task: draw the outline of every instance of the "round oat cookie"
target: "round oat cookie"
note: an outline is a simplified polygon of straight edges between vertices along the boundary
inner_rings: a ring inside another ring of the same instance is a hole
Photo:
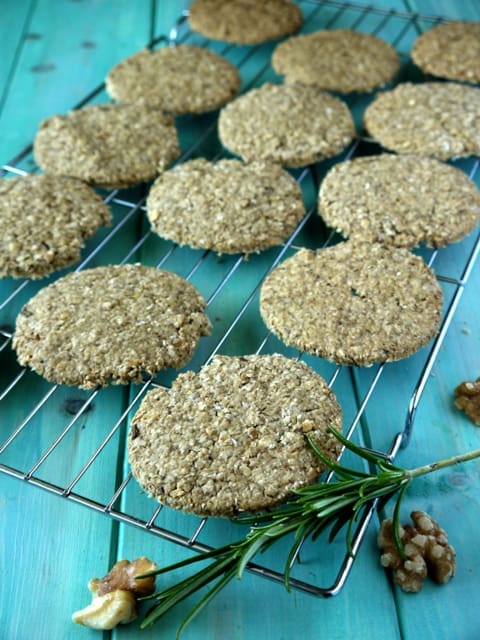
[[[300,9],[295,3],[289,0],[194,0],[189,10],[188,19],[191,29],[207,37],[237,44],[257,44],[293,33],[299,29],[303,21],[303,17]]]
[[[474,182],[461,170],[432,158],[412,155],[400,155],[383,154],[376,156],[364,157],[337,164],[326,175],[321,185],[319,196],[319,212],[326,224],[340,232],[343,236],[408,248],[412,248],[422,242],[431,247],[441,247],[459,240],[473,230],[480,221],[480,194]]]
[[[179,368],[188,362],[197,346],[199,337],[210,333],[211,325],[204,311],[205,303],[195,287],[176,274],[137,264],[98,267],[71,273],[39,291],[22,309],[17,319],[13,342],[20,364],[29,367],[51,382],[76,386],[87,389],[112,384],[124,384],[141,381],[143,372],[152,376],[161,369],[169,367]]]
[[[29,278],[34,279],[43,277],[58,269],[78,262],[85,240],[93,235],[101,225],[108,225],[111,220],[110,210],[99,195],[87,185],[74,178],[44,174],[42,175],[29,175],[0,181],[0,225],[2,229],[0,240],[0,277]]]
[[[370,135],[386,148],[401,153],[411,153],[432,156],[442,160],[480,154],[480,88],[449,82],[426,82],[421,84],[403,83],[392,90],[379,94],[365,111],[364,124]]]
[[[422,259],[406,250],[368,242],[349,241],[314,252],[304,248],[274,269],[265,280],[261,290],[260,303],[261,315],[267,325],[284,343],[340,364],[368,366],[376,362],[394,361],[409,356],[429,341],[437,332],[441,318],[442,292],[432,272]]]
[[[280,164],[287,167],[301,167],[337,155],[349,144],[355,134],[355,128],[351,114],[344,102],[328,93],[311,86],[295,84],[289,85],[279,85],[267,83],[259,88],[253,89],[235,99],[220,111],[219,124],[219,132],[220,138],[225,147],[248,162],[254,160],[260,159]]]
[[[148,393],[133,419],[128,440],[128,453],[133,475],[145,491],[162,503],[181,510],[207,516],[234,516],[242,512],[254,512],[276,506],[301,487],[315,482],[325,466],[313,453],[305,436],[309,435],[324,453],[335,460],[340,451],[339,442],[328,429],[329,425],[341,430],[341,410],[335,397],[322,378],[304,363],[276,354],[239,357],[217,356],[197,373],[191,372],[179,375],[169,390],[159,388]]]
[[[166,117],[160,109],[138,102],[133,104],[96,104],[72,111],[65,115],[56,115],[43,121],[36,135],[34,143],[34,157],[39,166],[46,171],[55,174],[74,176],[88,183],[111,188],[128,186],[150,180],[167,167],[180,153],[175,125],[173,119]]]
[[[433,27],[419,36],[414,42],[411,53],[412,60],[426,73],[439,77],[470,82],[480,82],[480,22],[447,22]]]
[[[181,245],[213,250],[219,253],[252,253],[280,243],[292,233],[305,213],[301,190],[294,178],[279,166],[261,161],[246,164],[234,159],[221,160],[215,163],[202,159],[196,159],[179,165],[159,176],[152,186],[147,199],[147,213],[153,229],[156,233]]]
[[[122,102],[131,102],[143,98],[147,104],[159,107],[171,114],[200,113],[219,108],[234,97],[240,85],[240,76],[235,66],[227,60],[214,52],[195,46],[179,45],[166,47],[153,51],[145,49],[125,59],[111,69],[106,78],[106,87],[110,96]]]
[[[399,69],[400,63],[398,55],[392,46],[376,36],[347,29],[317,31],[313,33],[291,37],[277,46],[272,57],[272,66],[277,73],[284,76],[288,83],[296,82],[315,86],[323,89],[345,93],[357,91],[369,91],[384,84],[392,79]]]

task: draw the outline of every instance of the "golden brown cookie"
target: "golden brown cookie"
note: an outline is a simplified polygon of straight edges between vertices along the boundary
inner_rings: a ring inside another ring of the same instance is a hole
[[[123,60],[110,70],[106,79],[106,88],[111,97],[122,102],[132,102],[143,98],[146,103],[160,108],[171,114],[198,113],[209,111],[220,107],[233,98],[240,85],[240,76],[235,66],[227,60],[214,52],[200,47],[184,45],[166,47],[153,51],[145,49]]]
[[[439,77],[455,80],[467,81],[473,83],[480,82],[480,22],[449,22],[435,26],[421,34],[414,42],[411,53],[412,59],[424,72]]]
[[[147,213],[153,229],[161,236],[182,245],[205,249],[211,249],[219,253],[252,253],[280,243],[292,233],[305,212],[301,191],[294,178],[279,166],[261,161],[245,164],[238,160],[230,159],[211,162],[204,159],[197,159],[179,165],[159,176],[151,188],[147,201]]]
[[[335,165],[327,174],[322,182],[319,195],[319,212],[326,224],[340,232],[343,236],[402,247],[411,248],[422,242],[429,246],[440,247],[459,240],[473,230],[480,221],[480,194],[474,182],[461,170],[432,158],[410,155],[381,154],[377,156],[362,157]]]
[[[44,174],[1,180],[0,185],[0,225],[2,229],[0,240],[0,277],[30,278],[34,279],[43,277],[58,269],[72,264],[80,260],[80,253],[86,239],[93,235],[101,225],[108,225],[111,220],[110,210],[99,195],[87,185],[74,178]]]
[[[219,124],[219,132],[220,138],[225,147],[248,162],[260,159],[289,167],[298,167],[307,165],[336,155],[346,147],[355,135],[355,128],[351,114],[345,103],[338,98],[311,86],[294,84],[290,85],[279,85],[267,83],[259,88],[251,90],[235,99],[220,111]]]
[[[166,117],[159,108],[138,102],[133,104],[96,104],[72,111],[65,115],[55,115],[43,121],[35,137],[34,146],[35,160],[41,168],[50,173],[76,177],[90,184],[112,187],[124,187],[152,179],[167,167],[180,153],[175,125],[173,119]]]
[[[22,309],[17,319],[13,342],[20,364],[30,367],[49,381],[88,389],[98,385],[121,384],[141,381],[143,374],[154,375],[157,371],[169,367],[179,368],[188,362],[197,346],[200,336],[208,335],[212,326],[204,312],[205,302],[194,286],[176,274],[137,264],[100,267],[71,273],[39,291]]]
[[[295,3],[289,0],[194,0],[189,11],[189,23],[192,29],[209,38],[221,40],[238,44],[257,44],[293,33],[301,26],[303,19],[301,11]]]
[[[449,82],[426,82],[421,84],[403,83],[392,90],[380,93],[364,112],[364,124],[370,135],[386,148],[401,153],[411,153],[432,156],[442,160],[480,154],[480,88]]]
[[[303,363],[280,355],[252,355],[241,357],[217,356],[197,373],[191,372],[179,375],[169,390],[161,388],[149,392],[134,417],[128,439],[129,459],[134,476],[146,492],[161,502],[174,508],[201,515],[232,516],[244,511],[251,512],[267,509],[284,501],[292,492],[315,481],[326,466],[313,453],[305,436],[309,435],[321,450],[334,459],[339,453],[339,442],[328,429],[329,425],[341,430],[341,410],[333,393],[319,375]]]
[[[405,250],[367,242],[348,241],[316,252],[302,249],[274,269],[265,280],[261,291],[260,306],[262,316],[267,326],[286,344],[341,364],[368,366],[376,362],[394,361],[408,356],[429,342],[436,333],[441,319],[442,293],[433,273],[421,258]]]
[[[323,89],[345,93],[357,91],[369,91],[384,84],[392,79],[399,69],[400,63],[398,55],[392,46],[376,36],[347,29],[320,30],[313,33],[291,37],[278,45],[274,51],[272,58],[272,66],[278,74],[285,76],[286,82],[308,84]]]

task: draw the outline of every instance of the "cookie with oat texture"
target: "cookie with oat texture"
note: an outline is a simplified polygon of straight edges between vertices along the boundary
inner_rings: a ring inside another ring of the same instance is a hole
[[[130,104],[96,104],[72,111],[65,115],[55,115],[42,122],[34,139],[34,156],[38,165],[49,173],[76,177],[90,184],[110,188],[125,187],[150,180],[163,171],[180,153],[176,128],[173,119],[165,116],[160,108],[147,105],[140,101]]]
[[[211,324],[204,311],[205,302],[194,286],[176,274],[137,264],[98,267],[71,273],[41,290],[23,306],[17,318],[13,341],[19,363],[32,369],[51,382],[86,388],[141,381],[144,374],[152,375],[167,367],[179,368],[188,362],[196,348],[200,337],[210,334]]]
[[[80,260],[81,251],[87,238],[92,237],[100,226],[110,224],[111,218],[110,210],[101,197],[86,184],[74,178],[45,174],[40,175],[29,175],[0,181],[0,224],[3,230],[0,239],[0,277],[29,278],[34,279],[41,278],[59,269],[70,265]]]
[[[200,113],[219,108],[234,97],[240,87],[240,76],[235,66],[222,56],[204,48],[187,45],[178,45],[166,47],[153,51],[145,49],[123,60],[111,69],[106,78],[106,88],[111,97],[121,102],[133,102],[141,98],[148,104],[158,107],[170,114]]]
[[[399,56],[393,47],[383,40],[373,35],[348,29],[336,29],[332,30],[323,30],[291,37],[278,45],[272,54],[272,66],[277,73],[284,76],[286,82],[312,85],[322,89],[345,93],[370,91],[392,80],[400,66]]]
[[[418,257],[405,250],[371,242],[349,241],[315,251],[303,249],[277,266],[266,278],[261,289],[260,302],[261,315],[268,328],[286,344],[340,364],[368,366],[376,362],[395,361],[410,355],[429,342],[437,332],[441,318],[442,291],[431,269]]]
[[[189,372],[178,376],[170,389],[160,388],[148,392],[133,419],[128,438],[128,454],[133,475],[145,491],[160,502],[176,509],[207,516],[234,516],[242,512],[253,512],[279,505],[296,490],[317,480],[325,466],[313,452],[305,436],[309,435],[320,449],[333,460],[340,452],[339,442],[328,428],[329,424],[341,431],[342,412],[336,398],[323,379],[304,363],[277,354],[236,357],[216,356],[197,373]]]
[[[208,249],[227,254],[257,252],[280,243],[292,233],[305,213],[301,190],[292,176],[276,164],[259,161],[245,164],[239,160],[231,159],[210,162],[205,159],[196,159],[178,165],[157,178],[150,191],[147,200],[147,214],[154,231],[162,237],[190,247]]]
[[[475,83],[480,81],[480,22],[468,22],[456,21],[437,25],[418,36],[412,47],[411,56],[416,65],[420,67],[424,72],[438,77]]]
[[[188,19],[191,29],[207,37],[237,44],[257,44],[293,33],[302,25],[303,17],[300,8],[290,0],[194,0],[190,7]]]
[[[329,227],[334,228],[345,237],[377,242],[400,247],[413,248],[422,242],[431,247],[441,247],[460,240],[477,226],[480,220],[480,193],[475,184],[463,171],[433,158],[411,155],[380,154],[376,156],[361,157],[336,165],[327,173],[320,187],[318,212]]]
[[[350,112],[346,104],[338,98],[313,86],[295,84],[289,85],[267,83],[258,88],[253,89],[235,99],[220,111],[219,122],[219,134],[221,141],[225,147],[248,162],[261,159],[288,167],[301,167],[339,154],[351,141],[355,134],[355,126]]]
[[[410,153],[430,156],[443,160],[480,154],[480,88],[452,82],[426,82],[417,84],[408,82],[397,85],[393,90],[378,94],[376,98],[367,108],[364,115],[364,124],[369,134],[385,148],[400,153]]]

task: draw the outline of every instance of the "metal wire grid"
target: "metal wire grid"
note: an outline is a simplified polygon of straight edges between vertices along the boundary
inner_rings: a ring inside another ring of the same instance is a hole
[[[199,551],[210,548],[210,541],[201,539],[212,520],[175,514],[173,527],[171,510],[150,501],[140,517],[127,504],[125,497],[135,484],[124,460],[125,437],[129,417],[150,388],[156,385],[168,386],[168,376],[159,375],[130,390],[121,410],[73,477],[66,481],[42,477],[42,471],[56,451],[72,438],[95,403],[101,403],[108,390],[97,389],[77,401],[70,409],[71,416],[34,461],[22,466],[8,463],[8,454],[16,454],[21,448],[23,438],[47,405],[62,389],[57,385],[49,385],[28,411],[12,428],[10,434],[0,446],[0,471],[100,512],[107,514],[118,521],[139,527],[173,543]],[[407,34],[416,35],[420,25],[433,26],[440,18],[385,10],[332,0],[301,2],[307,28],[333,28],[339,25],[370,32],[382,37],[398,48]],[[429,349],[416,359],[416,376],[406,407],[404,428],[394,433],[386,452],[372,447],[379,455],[393,459],[400,447],[408,443],[418,406],[433,366],[480,250],[480,234],[462,248],[460,273],[437,275],[440,282],[450,291],[440,331]],[[293,234],[278,250],[270,251],[268,261],[263,262],[231,319],[193,366],[208,362],[216,353],[228,351],[227,344],[255,305],[263,279],[288,253],[297,250],[305,229],[315,218],[315,198],[309,204],[307,214]],[[335,391],[340,378],[346,377],[356,396],[357,403],[346,430],[349,438],[355,435],[362,441],[362,424],[368,406],[390,365],[380,365],[366,371],[324,364],[315,359],[314,363]],[[99,239],[91,242],[78,270],[91,265],[125,233],[128,226],[144,218],[145,195],[114,190],[105,195],[105,200],[119,211],[114,226]],[[82,480],[110,447],[116,449],[120,463],[115,470],[116,480],[114,490],[101,498],[81,493]],[[333,596],[341,590],[353,564],[353,557],[343,551],[335,556],[333,579],[320,585],[301,576],[291,578],[291,586],[318,596]],[[233,57],[239,69],[254,64],[255,71],[244,85],[243,91],[261,82],[269,68],[268,47],[240,48],[229,45],[216,50],[226,57]],[[29,299],[35,287],[29,280],[14,283],[0,303],[0,311],[8,320],[0,329],[0,352],[8,353],[12,335],[11,320],[25,297]],[[155,262],[157,267],[167,267],[177,254],[191,256],[189,272],[181,275],[192,281],[204,268],[208,270],[212,255],[179,247],[163,241],[161,257]],[[207,309],[212,309],[216,300],[233,286],[232,282],[245,267],[245,260],[240,256],[228,259],[220,278],[215,281],[207,302]],[[202,152],[205,145],[211,148],[217,120],[207,118],[178,162],[184,161]],[[19,401],[22,387],[33,373],[17,368],[0,393],[0,403]],[[168,38],[161,37],[150,43],[152,47],[163,43],[198,42],[198,38],[188,30],[184,14],[172,29]],[[143,229],[134,238],[119,262],[132,261],[152,239],[151,230]],[[317,189],[322,174],[317,165],[294,173],[300,185]],[[353,554],[359,549],[375,510],[373,503],[362,515],[353,539]],[[4,174],[22,175],[27,172],[21,166],[32,162],[30,146],[3,168]],[[249,567],[254,573],[283,582],[283,572],[267,562],[263,565],[252,563]],[[359,137],[342,156],[343,160],[363,153],[366,147],[375,150],[367,139]],[[266,330],[256,346],[256,353],[282,349]],[[469,161],[462,166],[473,179],[477,175],[479,159]],[[430,266],[436,266],[439,251],[424,251],[424,257]],[[101,94],[103,85],[86,97],[76,108],[84,106]],[[334,241],[334,234],[326,233],[322,246]],[[357,97],[349,106],[362,109],[362,99]],[[216,533],[227,525],[216,520],[213,524]],[[219,146],[213,157],[220,157],[224,153]],[[207,41],[200,40],[202,46],[211,46]],[[362,385],[355,383],[359,377],[363,380]],[[304,354],[297,353],[295,357],[304,358]],[[408,50],[402,56],[408,60]]]

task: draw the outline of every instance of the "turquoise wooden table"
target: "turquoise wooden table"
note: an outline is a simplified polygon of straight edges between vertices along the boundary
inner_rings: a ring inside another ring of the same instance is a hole
[[[71,613],[89,603],[88,579],[105,574],[117,559],[146,555],[163,565],[192,553],[185,546],[217,543],[238,538],[238,528],[229,522],[211,522],[158,509],[130,477],[124,449],[128,415],[137,405],[143,387],[106,389],[92,394],[70,388],[53,388],[33,373],[19,370],[8,341],[20,305],[59,274],[35,283],[6,279],[0,283],[0,639],[5,640],[89,640],[102,634],[71,623]],[[398,590],[381,567],[376,547],[377,515],[373,515],[343,589],[334,597],[325,598],[308,592],[331,587],[345,556],[342,535],[333,545],[321,540],[305,551],[294,573],[300,587],[288,594],[280,583],[251,572],[229,585],[187,629],[183,637],[239,640],[313,638],[474,640],[479,637],[480,583],[479,523],[480,505],[480,463],[474,462],[421,479],[410,487],[401,511],[404,522],[413,508],[425,509],[443,525],[457,551],[458,567],[454,579],[442,588],[427,581],[421,593],[412,596]],[[107,102],[108,96],[97,88],[112,65],[162,35],[195,41],[183,23],[172,33],[171,28],[188,2],[108,0],[7,0],[1,3],[0,38],[0,159],[8,175],[36,170],[29,150],[11,162],[31,142],[41,119],[87,102]],[[387,366],[354,371],[309,358],[304,359],[331,382],[345,413],[345,428],[352,428],[354,440],[386,453],[411,418],[411,437],[395,458],[397,463],[409,468],[480,446],[480,431],[452,405],[453,389],[459,382],[480,376],[480,271],[474,262],[477,238],[476,233],[441,252],[419,250],[438,275],[445,294],[444,316],[447,320],[441,339],[407,360]],[[303,245],[318,246],[321,234],[314,210],[316,190],[329,162],[305,172],[294,172],[303,189],[309,215],[305,225],[287,245],[243,261],[175,248],[148,233],[142,202],[142,187],[106,195],[114,214],[114,227],[99,232],[86,248],[82,258],[86,266],[134,260],[161,265],[190,279],[207,299],[214,330],[195,355],[190,366],[196,368],[214,353],[280,352],[296,355],[267,334],[258,314],[258,281],[273,263]],[[305,15],[311,16],[308,28],[347,26],[375,33],[394,43],[402,57],[402,79],[420,76],[408,60],[415,35],[436,23],[435,16],[480,20],[479,0],[456,2],[445,0],[377,0],[377,9],[338,2],[300,2]],[[213,154],[220,150],[215,129],[216,113],[200,117],[179,119],[183,156]],[[269,67],[259,68],[259,60],[267,61],[273,45],[265,45],[259,52],[202,41],[240,65],[244,89],[273,77]],[[172,638],[185,610],[181,608],[152,629],[140,631],[136,622],[101,636],[127,639]],[[358,122],[366,102],[361,97],[349,103]],[[475,159],[455,163],[472,176],[476,170]],[[278,556],[261,560],[263,567],[276,571]],[[173,374],[165,373],[160,381],[167,385]]]

